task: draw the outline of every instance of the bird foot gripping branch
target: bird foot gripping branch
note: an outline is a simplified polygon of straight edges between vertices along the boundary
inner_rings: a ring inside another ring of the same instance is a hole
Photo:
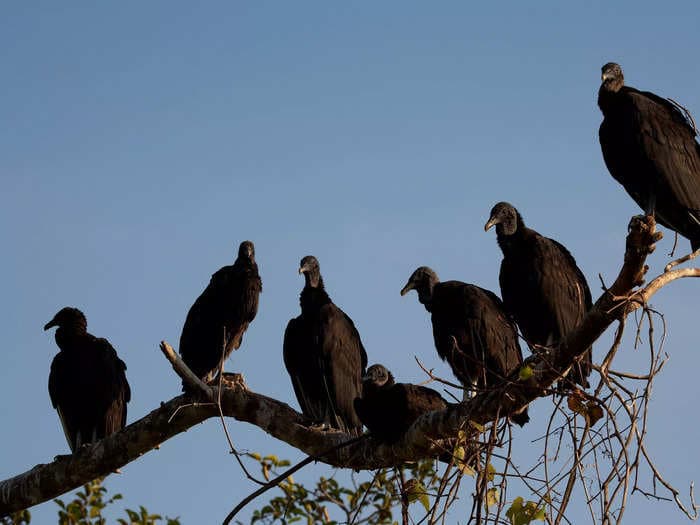
[[[632,217],[628,226],[628,233],[626,242],[625,265],[637,270],[633,278],[633,286],[640,286],[645,282],[644,278],[649,268],[648,265],[644,264],[644,259],[655,250],[655,243],[659,241],[663,236],[662,232],[656,231],[656,222],[653,216],[649,215],[640,215]]]

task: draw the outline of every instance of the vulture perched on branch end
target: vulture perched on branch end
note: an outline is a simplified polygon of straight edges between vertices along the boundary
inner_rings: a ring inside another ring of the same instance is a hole
[[[700,248],[700,145],[695,139],[697,131],[689,114],[675,102],[625,85],[621,67],[614,63],[607,63],[602,68],[602,82],[598,95],[598,104],[604,117],[599,129],[599,137],[604,161],[609,171],[647,215],[654,215],[658,222],[688,239],[694,251]]]
[[[250,241],[245,241],[240,244],[237,258],[233,265],[225,266],[212,275],[210,282],[191,307],[187,315],[180,338],[179,351],[183,360],[192,371],[205,382],[210,381],[222,361],[226,359],[233,350],[240,347],[244,333],[255,317],[258,309],[259,295],[263,289],[255,258],[254,244]],[[183,381],[183,390],[189,391],[190,387]]]

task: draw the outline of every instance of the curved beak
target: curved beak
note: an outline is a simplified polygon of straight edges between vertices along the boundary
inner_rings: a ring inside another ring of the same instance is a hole
[[[400,295],[403,296],[411,290],[415,289],[414,283],[410,281],[402,288],[401,292],[400,290]]]
[[[298,270],[298,274],[302,274],[306,271],[306,267],[305,266],[301,266]]]
[[[52,327],[57,326],[57,323],[54,318],[52,320],[45,324],[43,328],[44,330],[45,331]]]
[[[498,218],[494,217],[490,217],[489,219],[484,226],[484,230],[485,232],[489,230],[490,228],[494,226],[500,222]]]

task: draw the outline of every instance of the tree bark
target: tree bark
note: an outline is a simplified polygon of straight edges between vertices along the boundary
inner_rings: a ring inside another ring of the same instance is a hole
[[[471,420],[482,424],[515,412],[537,398],[560,377],[612,323],[640,307],[659,289],[677,278],[700,275],[700,270],[692,269],[669,270],[654,280],[645,289],[634,291],[642,282],[647,269],[644,263],[659,237],[652,217],[635,217],[630,221],[623,266],[614,284],[602,294],[579,326],[555,348],[534,354],[524,361],[534,372],[528,380],[520,381],[517,373],[500,385],[465,402],[449,406],[446,410],[425,414],[416,421],[400,442],[388,447],[367,437],[341,448],[336,446],[355,437],[338,431],[323,431],[309,428],[307,419],[286,404],[249,390],[242,381],[223,381],[220,394],[222,414],[253,424],[278,439],[330,465],[356,469],[375,469],[425,457],[432,457],[444,451],[442,440],[453,438],[466,421]],[[52,463],[37,465],[32,469],[0,483],[0,516],[46,501],[131,462],[170,438],[207,419],[220,416],[216,404],[207,401],[196,403],[190,397],[180,395],[163,404],[144,417],[112,435],[71,455],[57,457]],[[204,396],[215,401],[219,395],[218,387],[200,384]],[[185,373],[169,358],[180,375]]]

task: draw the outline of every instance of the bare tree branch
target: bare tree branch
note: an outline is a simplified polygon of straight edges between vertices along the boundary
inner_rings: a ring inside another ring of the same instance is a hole
[[[652,217],[635,217],[630,221],[623,266],[613,285],[603,293],[578,327],[559,346],[530,356],[525,363],[536,372],[527,381],[519,381],[517,373],[498,386],[463,403],[452,405],[443,411],[428,413],[419,418],[400,441],[392,446],[365,439],[325,455],[323,461],[334,466],[368,470],[397,465],[409,460],[435,456],[444,450],[443,440],[453,438],[467,419],[484,424],[517,411],[538,397],[567,371],[614,321],[641,307],[662,287],[679,278],[700,275],[700,269],[679,269],[666,272],[656,278],[643,290],[634,290],[642,284],[647,268],[644,263],[659,237]],[[32,469],[0,483],[0,516],[46,501],[100,476],[104,476],[136,459],[170,438],[212,417],[220,417],[217,402],[200,403],[186,395],[180,395],[163,404],[144,417],[94,445],[82,448],[72,455],[58,457],[52,463],[37,465]],[[311,456],[318,456],[354,437],[337,431],[323,431],[310,427],[307,419],[284,403],[249,390],[243,382],[224,379],[221,386],[197,385],[208,400],[219,400],[222,414],[251,424]],[[174,352],[163,350],[179,375],[195,385],[199,380],[188,375],[189,370]]]

